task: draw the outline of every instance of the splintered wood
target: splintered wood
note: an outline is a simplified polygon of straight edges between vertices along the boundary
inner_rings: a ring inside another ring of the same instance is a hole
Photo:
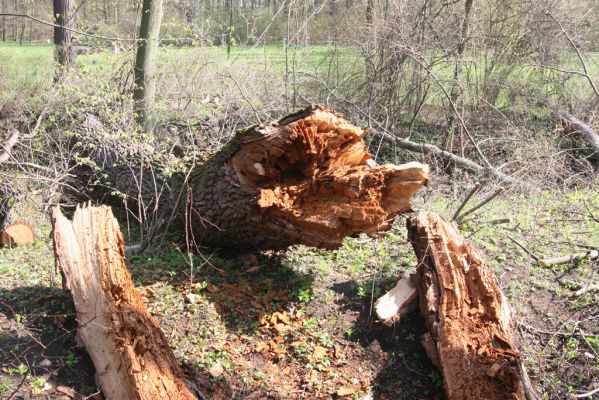
[[[454,227],[433,213],[422,212],[408,219],[407,225],[409,237],[418,258],[417,281],[421,313],[425,320],[429,332],[423,339],[423,344],[432,361],[437,364],[443,374],[447,400],[470,399],[502,400],[525,399],[523,376],[519,367],[519,353],[514,342],[510,308],[490,270],[484,264],[479,253],[467,243]]]
[[[417,298],[418,294],[416,287],[410,278],[402,278],[393,289],[392,289],[376,301],[375,305],[374,305],[377,316],[385,323],[390,325],[398,321],[406,313],[411,310],[411,306]]]
[[[132,281],[124,260],[124,241],[117,222],[108,206],[95,207],[87,206],[76,209],[72,222],[63,216],[58,208],[54,209],[52,218],[55,251],[66,289],[70,291],[74,301],[79,325],[77,337],[92,358],[96,371],[96,381],[107,400],[140,399],[195,399],[185,382],[181,371],[165,337],[158,324],[147,311]]]
[[[326,248],[338,248],[343,238],[358,233],[364,233],[374,236],[389,229],[394,216],[411,210],[411,197],[428,179],[429,167],[415,161],[401,166],[392,165],[370,166],[367,162],[370,158],[367,146],[363,139],[367,132],[355,126],[336,113],[320,107],[313,107],[283,119],[279,123],[251,128],[238,135],[239,147],[229,161],[235,175],[233,185],[256,194],[250,205],[245,204],[243,209],[252,214],[247,218],[262,230],[247,238],[245,234],[237,235],[236,240],[263,241],[257,248],[283,248],[297,243]],[[228,229],[214,230],[214,239],[227,234]],[[230,223],[224,222],[214,224],[222,228]],[[229,202],[231,209],[238,207],[234,202]]]

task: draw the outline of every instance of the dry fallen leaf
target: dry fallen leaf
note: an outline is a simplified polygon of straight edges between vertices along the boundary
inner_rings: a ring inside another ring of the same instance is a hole
[[[327,349],[323,347],[319,346],[314,346],[314,351],[312,355],[310,356],[310,360],[314,362],[322,362],[325,357],[327,353]]]
[[[355,389],[351,388],[339,388],[336,393],[338,397],[343,397],[351,395],[355,393]]]
[[[270,347],[269,346],[267,343],[261,342],[263,343],[259,343],[256,347],[256,352],[268,351]]]
[[[223,365],[219,362],[210,367],[208,371],[211,376],[215,378],[219,377],[223,375],[224,371]]]
[[[214,285],[212,284],[208,284],[206,287],[207,291],[211,293],[214,293],[219,291],[220,289]]]

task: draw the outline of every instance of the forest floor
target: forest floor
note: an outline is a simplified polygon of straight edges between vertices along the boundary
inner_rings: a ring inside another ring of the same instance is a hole
[[[146,302],[150,313],[156,317],[189,378],[212,387],[216,398],[241,398],[255,392],[255,398],[298,399],[302,398],[443,399],[442,376],[430,363],[418,341],[425,329],[416,312],[389,328],[375,319],[371,304],[415,267],[415,259],[402,220],[398,220],[390,233],[384,239],[349,238],[338,251],[320,251],[298,246],[286,252],[252,254],[236,259],[224,259],[210,253],[196,254],[190,263],[184,244],[166,241],[128,260],[134,280]],[[484,254],[487,262],[494,270],[515,311],[518,339],[532,381],[545,399],[565,399],[576,390],[593,389],[599,382],[599,309],[597,292],[575,295],[580,288],[599,281],[598,263],[587,260],[543,269],[515,241],[539,258],[574,253],[599,244],[599,197],[594,190],[567,192],[539,192],[528,195],[508,195],[497,199],[460,225],[462,231]],[[75,344],[75,312],[69,296],[60,290],[60,278],[54,275],[54,259],[46,225],[43,235],[33,247],[0,250],[0,398],[64,398],[68,387],[87,397],[97,392],[93,377],[94,370],[88,355]],[[436,211],[449,219],[463,198],[448,201],[425,190],[416,200],[416,207]],[[122,227],[129,242],[135,242],[135,232]]]

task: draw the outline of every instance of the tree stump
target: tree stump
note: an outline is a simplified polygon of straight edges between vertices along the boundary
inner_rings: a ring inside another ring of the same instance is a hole
[[[52,214],[54,246],[57,261],[64,279],[64,285],[73,297],[79,323],[77,338],[91,356],[96,370],[96,382],[108,400],[140,399],[196,399],[184,381],[182,372],[167,341],[158,324],[147,311],[138,292],[135,288],[124,260],[124,239],[109,207],[82,206],[76,209],[72,222],[62,215],[59,209],[55,208]]]

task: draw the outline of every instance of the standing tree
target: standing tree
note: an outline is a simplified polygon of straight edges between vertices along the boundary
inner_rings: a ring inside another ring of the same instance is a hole
[[[75,0],[53,0],[53,9],[55,24],[58,25],[54,27],[55,60],[63,69],[67,69],[73,65],[75,56],[73,44],[73,30],[75,26],[75,21],[73,12]],[[60,76],[57,73],[57,78]]]
[[[135,111],[138,122],[143,126],[145,131],[149,133],[153,131],[155,124],[154,112],[155,104],[156,80],[156,55],[158,48],[160,28],[163,11],[163,0],[143,0],[141,24],[139,34],[139,44],[137,50],[135,66],[135,86],[134,91]]]

